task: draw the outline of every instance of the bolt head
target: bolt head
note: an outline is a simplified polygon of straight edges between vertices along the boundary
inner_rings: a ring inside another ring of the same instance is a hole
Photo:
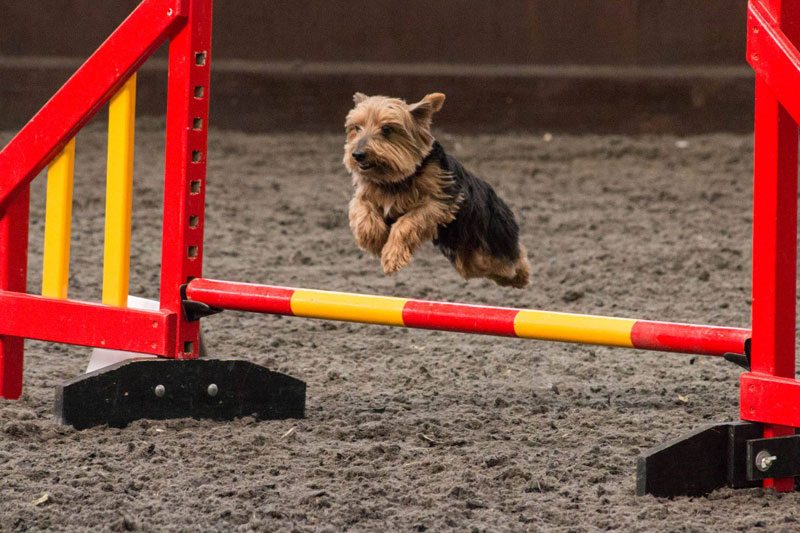
[[[218,395],[219,390],[217,385],[212,383],[208,386],[207,391],[207,392],[210,397],[214,397]]]
[[[758,470],[762,472],[769,470],[772,465],[777,459],[777,457],[773,455],[767,450],[761,450],[756,456],[755,461],[755,465]]]
[[[165,389],[164,385],[160,384],[159,384],[154,388],[154,392],[156,396],[160,398],[164,397],[165,393]]]

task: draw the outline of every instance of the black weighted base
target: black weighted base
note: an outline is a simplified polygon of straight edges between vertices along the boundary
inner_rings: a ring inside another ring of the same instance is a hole
[[[306,386],[304,382],[246,361],[205,359],[187,360],[157,359],[134,359],[112,365],[68,381],[56,388],[55,415],[58,422],[82,429],[105,424],[120,428],[137,419],[168,419],[189,417],[199,419],[230,420],[236,417],[251,415],[261,419],[304,418]]]
[[[707,494],[716,489],[727,486],[734,488],[761,487],[761,481],[747,479],[747,441],[760,438],[762,434],[762,425],[745,422],[711,424],[710,425],[655,447],[640,456],[637,461],[637,496],[648,494],[661,497],[696,496]]]

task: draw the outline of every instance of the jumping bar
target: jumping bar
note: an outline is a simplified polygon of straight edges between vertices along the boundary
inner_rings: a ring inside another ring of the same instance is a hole
[[[750,331],[745,329],[674,323],[497,307],[428,301],[411,299],[231,282],[196,278],[187,285],[186,292],[187,299],[223,309],[352,322],[523,338],[715,356],[731,353],[743,353],[745,341],[750,337]]]

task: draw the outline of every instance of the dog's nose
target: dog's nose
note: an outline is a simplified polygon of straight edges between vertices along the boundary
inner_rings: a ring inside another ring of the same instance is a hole
[[[362,150],[357,150],[352,153],[352,157],[358,162],[363,162],[366,158],[366,152]]]

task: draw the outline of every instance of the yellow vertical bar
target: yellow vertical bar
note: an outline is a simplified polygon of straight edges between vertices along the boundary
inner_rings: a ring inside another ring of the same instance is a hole
[[[108,147],[104,252],[103,287],[102,301],[104,304],[122,307],[126,307],[129,285],[133,164],[136,96],[136,74],[134,74],[111,100],[109,106]]]
[[[73,137],[49,166],[47,174],[47,187],[42,288],[42,295],[55,298],[67,298],[68,288],[70,242],[75,146],[75,141]]]

